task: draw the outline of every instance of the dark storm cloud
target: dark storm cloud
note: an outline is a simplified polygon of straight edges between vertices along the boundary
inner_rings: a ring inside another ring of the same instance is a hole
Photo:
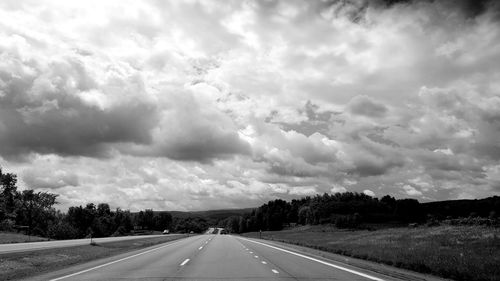
[[[405,159],[400,150],[391,146],[388,146],[384,144],[376,143],[368,139],[363,139],[360,144],[353,145],[347,149],[350,155],[352,165],[342,169],[344,171],[350,174],[358,175],[363,177],[368,176],[378,176],[388,174],[391,169],[399,167],[403,167],[406,163]]]
[[[376,5],[381,6],[389,7],[400,4],[403,5],[409,5],[421,3],[429,3],[438,2],[445,3],[459,9],[469,18],[473,18],[484,13],[489,9],[498,10],[499,7],[496,0],[440,0],[436,1],[432,0],[379,0],[377,1],[368,1]]]
[[[103,108],[85,101],[82,98],[86,91],[92,90],[96,84],[81,64],[70,60],[65,62],[53,63],[48,74],[46,69],[37,69],[38,64],[18,66],[22,68],[30,67],[28,71],[5,70],[0,72],[0,89],[2,93],[0,97],[0,155],[10,158],[14,158],[34,152],[43,154],[52,153],[63,155],[105,156],[109,152],[107,144],[122,142],[149,143],[151,139],[150,131],[155,124],[157,117],[157,111],[155,105],[137,99],[123,103],[119,103]]]
[[[375,117],[377,118],[385,116],[388,110],[384,105],[380,103],[375,101],[367,96],[356,96],[349,102],[348,107],[351,113],[368,117]]]
[[[106,111],[82,105],[77,103],[67,107],[46,109],[43,113],[34,111],[37,109],[22,109],[29,111],[20,112],[16,109],[6,108],[3,104],[0,108],[0,117],[2,121],[2,126],[0,138],[0,153],[4,156],[9,157],[34,152],[45,154],[53,153],[65,155],[105,156],[107,149],[106,144],[118,142],[130,142],[145,143],[150,141],[149,131],[151,127],[151,122],[154,117],[154,111],[152,106],[142,104],[122,106]],[[33,120],[28,121],[23,117],[23,113],[32,115]]]
[[[299,115],[305,114],[308,119],[299,123],[277,122],[273,121],[274,117],[280,113],[276,111],[271,112],[270,116],[266,118],[266,122],[269,122],[279,124],[283,130],[288,131],[292,130],[303,134],[308,137],[315,133],[319,133],[326,134],[328,130],[329,124],[331,122],[335,122],[332,117],[341,113],[333,111],[328,110],[320,111],[319,106],[315,104],[309,100],[305,103],[304,107],[298,110]]]
[[[159,154],[175,160],[208,162],[216,158],[226,158],[235,154],[250,154],[250,146],[239,138],[238,134],[231,132],[214,132],[207,129],[201,129],[201,130],[194,132],[185,137],[177,138],[177,136],[173,136],[174,140],[168,140],[168,143],[163,146],[160,146]]]
[[[122,146],[122,152],[137,155],[167,157],[176,160],[187,161],[210,162],[214,159],[225,159],[237,154],[247,155],[251,154],[251,145],[239,136],[237,127],[232,119],[216,107],[214,103],[204,99],[206,91],[214,89],[197,85],[192,91],[184,91],[172,93],[165,93],[170,103],[167,110],[162,112],[162,119],[158,124],[153,136],[153,143],[145,146],[141,145]]]

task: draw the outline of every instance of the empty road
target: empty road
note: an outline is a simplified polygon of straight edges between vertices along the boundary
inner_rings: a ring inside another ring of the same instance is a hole
[[[30,279],[32,280],[144,280],[257,280],[363,280],[400,280],[394,278],[367,271],[331,261],[311,257],[307,255],[277,247],[261,240],[248,239],[237,236],[223,235],[199,235],[159,245],[103,261],[86,264]]]
[[[84,239],[63,240],[47,241],[38,242],[22,243],[16,243],[0,244],[0,254],[16,252],[39,250],[51,248],[69,247],[72,246],[88,245],[90,241],[89,237]],[[151,238],[160,237],[163,235],[143,235],[139,236],[129,236],[117,237],[95,238],[92,239],[97,243],[102,243],[122,241],[138,239]],[[172,235],[180,235],[178,234],[169,234]]]

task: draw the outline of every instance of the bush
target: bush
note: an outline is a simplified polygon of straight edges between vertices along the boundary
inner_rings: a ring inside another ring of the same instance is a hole
[[[78,238],[78,232],[74,227],[69,224],[65,222],[59,222],[48,227],[48,236],[53,239],[63,240],[64,239],[73,239]]]
[[[12,231],[15,224],[15,222],[13,220],[9,219],[4,219],[4,220],[0,222],[0,230],[11,231]]]
[[[499,227],[500,225],[500,220],[498,219],[487,218],[477,217],[464,217],[466,218],[447,219],[442,222],[445,224],[457,226],[461,225],[464,226],[490,226]]]
[[[360,226],[361,220],[361,216],[357,213],[353,214],[355,215],[339,215],[335,216],[335,226],[338,228],[357,228]]]
[[[120,236],[124,236],[128,234],[128,233],[127,229],[123,226],[121,226],[110,236],[115,237]]]

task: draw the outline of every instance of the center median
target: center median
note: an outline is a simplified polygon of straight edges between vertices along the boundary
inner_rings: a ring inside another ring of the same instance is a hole
[[[91,245],[87,245],[59,248],[13,253],[0,254],[0,280],[17,280],[36,276],[45,273],[62,269],[71,266],[94,260],[113,256],[136,250],[187,237],[189,235],[177,235],[173,236],[167,236],[152,238],[146,238],[113,242],[99,243]]]

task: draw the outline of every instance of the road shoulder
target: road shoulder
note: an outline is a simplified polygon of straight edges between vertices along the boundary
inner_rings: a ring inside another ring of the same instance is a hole
[[[328,252],[302,246],[276,241],[262,239],[252,238],[241,236],[241,238],[250,239],[277,247],[282,248],[286,250],[293,251],[313,257],[313,258],[322,259],[326,261],[331,261],[353,267],[395,278],[402,280],[413,281],[450,281],[450,279],[445,279],[430,275],[415,272],[387,265],[365,260],[358,259]]]

